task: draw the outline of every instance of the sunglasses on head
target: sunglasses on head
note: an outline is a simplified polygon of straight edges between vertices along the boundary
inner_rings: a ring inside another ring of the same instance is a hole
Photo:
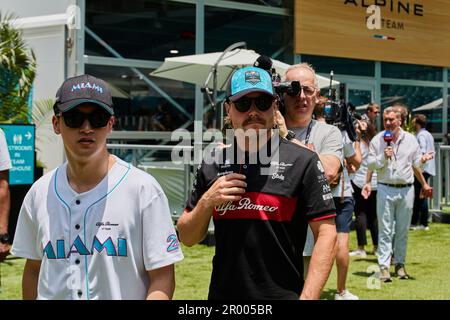
[[[86,119],[88,120],[92,128],[100,128],[105,127],[108,123],[109,119],[111,118],[111,114],[105,110],[99,109],[94,111],[90,113],[83,113],[76,109],[59,114],[62,116],[67,127],[72,128],[77,128],[81,127]]]
[[[254,102],[256,107],[261,111],[267,111],[272,105],[274,98],[274,97],[265,94],[254,98],[247,97],[245,96],[235,101],[234,104],[236,108],[238,111],[243,113],[248,111],[251,107],[252,103]]]

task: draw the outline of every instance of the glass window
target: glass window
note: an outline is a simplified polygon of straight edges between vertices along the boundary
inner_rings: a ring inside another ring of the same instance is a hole
[[[373,61],[350,59],[328,57],[322,56],[311,55],[301,54],[301,61],[311,64],[315,68],[316,72],[329,74],[332,69],[335,74],[349,75],[364,76],[374,76],[375,69],[375,65]]]
[[[240,0],[229,0],[227,1],[236,2],[241,2],[247,4],[253,4],[267,6],[277,7],[288,8],[292,8],[293,6],[293,0],[248,0],[244,1]]]
[[[293,63],[293,50],[292,46],[293,28],[292,17],[280,16],[246,11],[212,7],[208,6],[205,9],[205,52],[218,52],[222,51],[232,44],[241,41],[245,41],[247,45],[247,49],[253,50],[260,54],[266,55],[289,64]]]
[[[110,67],[91,65],[86,65],[86,72],[107,81],[111,88],[116,118],[115,130],[148,131],[172,131],[182,126],[189,120],[186,114],[194,115],[195,102],[195,87],[191,84],[148,76],[153,70],[148,69],[141,69],[139,70],[171,97],[183,108],[185,114],[170,103],[145,82],[129,68],[123,67]]]
[[[381,85],[381,104],[382,110],[396,102],[404,103],[412,114],[422,113],[426,115],[428,119],[428,123],[427,127],[430,132],[442,132],[442,88],[412,86],[392,85]]]
[[[442,73],[442,68],[438,67],[415,65],[395,63],[381,62],[382,73],[382,77],[389,78],[407,79],[414,80],[439,81],[442,81],[443,78]]]
[[[113,1],[89,0],[86,4],[86,26],[95,33],[110,46],[125,58],[163,61],[165,57],[173,55],[187,55],[195,53],[195,5],[191,4],[178,3],[169,1],[145,0],[134,1],[118,0]],[[86,32],[85,39],[85,50],[88,55],[112,56],[90,36]]]
[[[450,131],[449,133],[448,129],[450,126],[450,88],[448,88],[447,93],[447,100],[448,104],[447,111],[447,136],[450,141]]]

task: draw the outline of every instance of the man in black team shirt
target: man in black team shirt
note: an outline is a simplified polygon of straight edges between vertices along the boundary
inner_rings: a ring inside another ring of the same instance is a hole
[[[330,272],[335,254],[336,236],[334,204],[322,165],[316,153],[280,137],[272,130],[277,106],[270,76],[266,71],[255,67],[245,67],[234,72],[231,78],[225,107],[234,131],[234,138],[231,145],[214,150],[215,162],[204,160],[197,173],[193,191],[177,224],[180,239],[187,247],[199,243],[205,236],[212,215],[215,227],[216,249],[208,298],[213,300],[236,299],[318,299]],[[310,225],[317,240],[310,264],[310,272],[305,283],[303,277],[302,254],[306,235],[307,224]],[[254,138],[242,139],[243,135]],[[267,155],[271,156],[263,159],[262,154]],[[257,143],[257,147],[252,147],[253,142]]]

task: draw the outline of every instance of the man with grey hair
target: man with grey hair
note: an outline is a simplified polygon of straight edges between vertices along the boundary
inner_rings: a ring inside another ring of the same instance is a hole
[[[324,166],[325,174],[329,183],[333,186],[332,192],[337,211],[336,226],[338,237],[338,243],[336,261],[337,261],[338,277],[336,300],[354,300],[359,298],[347,290],[345,286],[349,260],[348,255],[348,235],[353,209],[353,201],[350,182],[347,175],[344,177],[348,179],[341,178],[340,170],[345,156],[348,162],[357,168],[359,165],[360,153],[352,148],[352,143],[346,143],[344,150],[343,140],[347,141],[348,136],[341,134],[339,129],[331,125],[312,119],[315,106],[320,102],[320,92],[316,75],[312,66],[302,63],[291,67],[286,71],[285,81],[300,81],[301,91],[296,95],[284,95],[285,111],[284,115],[287,127],[292,130],[292,136],[312,150],[317,152]],[[307,270],[307,277],[317,271],[313,267],[311,256],[314,250],[314,239],[310,231],[308,235],[304,250],[304,263]],[[344,195],[339,192],[342,185],[347,185]],[[341,195],[344,202],[336,201]],[[339,184],[333,183],[337,179],[342,180]],[[311,259],[311,267],[307,267]]]
[[[401,279],[408,279],[409,276],[404,268],[407,248],[408,232],[411,220],[414,198],[414,173],[420,170],[424,163],[432,158],[429,154],[422,155],[417,141],[415,137],[401,128],[401,115],[398,109],[394,107],[384,109],[383,118],[385,130],[377,134],[371,141],[369,149],[368,166],[370,170],[376,170],[378,182],[377,191],[377,213],[379,233],[378,260],[380,267],[380,280],[384,282],[391,282],[389,269],[392,249],[395,253],[394,260],[396,276]],[[366,181],[362,191],[364,196],[370,195],[371,187],[370,181]],[[421,175],[420,183],[427,194],[431,188]]]

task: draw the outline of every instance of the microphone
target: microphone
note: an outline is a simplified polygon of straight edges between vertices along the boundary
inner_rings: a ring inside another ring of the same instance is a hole
[[[387,146],[390,146],[392,141],[393,141],[394,138],[391,132],[392,131],[386,130],[383,137],[385,142],[387,143]]]
[[[257,67],[263,69],[271,73],[272,63],[273,65],[271,58],[267,56],[263,55],[260,55],[254,63],[254,65],[252,66]]]

